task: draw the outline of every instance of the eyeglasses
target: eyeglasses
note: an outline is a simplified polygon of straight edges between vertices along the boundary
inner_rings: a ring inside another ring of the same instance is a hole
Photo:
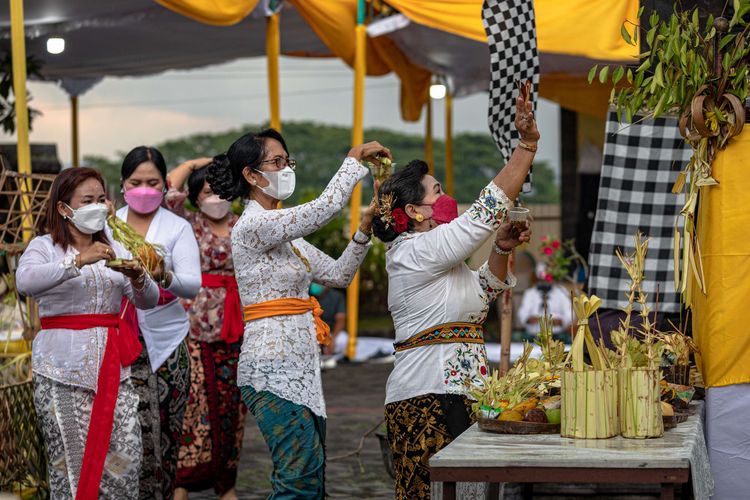
[[[277,170],[280,170],[288,165],[292,170],[296,170],[296,160],[293,158],[283,158],[278,156],[268,160],[262,160],[261,164],[271,163],[275,164]]]

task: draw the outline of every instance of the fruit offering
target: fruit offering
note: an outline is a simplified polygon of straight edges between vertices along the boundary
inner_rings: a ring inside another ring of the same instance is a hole
[[[374,179],[379,182],[382,182],[389,177],[393,173],[393,169],[396,164],[392,162],[390,158],[386,157],[378,157],[379,164],[375,164],[371,162],[368,162],[368,166],[370,169]]]

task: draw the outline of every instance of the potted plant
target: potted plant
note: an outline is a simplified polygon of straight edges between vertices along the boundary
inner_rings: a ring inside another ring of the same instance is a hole
[[[686,201],[681,213],[684,224],[682,234],[675,230],[675,284],[689,306],[689,280],[695,279],[700,290],[705,293],[700,244],[695,233],[696,220],[695,213],[701,189],[717,184],[711,173],[713,159],[718,151],[726,148],[731,139],[742,131],[745,121],[745,100],[748,94],[748,57],[750,53],[750,24],[745,17],[750,11],[750,0],[734,0],[732,20],[710,16],[702,22],[697,8],[684,12],[675,11],[668,19],[661,19],[655,11],[650,17],[648,28],[628,21],[622,25],[621,34],[627,42],[636,45],[639,40],[645,40],[645,50],[640,54],[637,66],[594,66],[589,73],[589,82],[598,76],[600,83],[611,82],[614,86],[610,99],[621,119],[631,123],[640,114],[649,119],[668,114],[678,117],[680,131],[694,154],[674,185],[673,193],[686,192]],[[638,14],[639,20],[643,11],[642,6]]]

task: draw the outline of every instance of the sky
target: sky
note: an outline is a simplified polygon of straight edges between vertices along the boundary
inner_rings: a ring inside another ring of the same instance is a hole
[[[94,154],[117,159],[118,153],[142,144],[149,145],[199,132],[219,132],[250,123],[260,123],[268,120],[268,105],[265,58],[254,58],[188,71],[174,71],[148,77],[130,78],[108,78],[90,90],[79,99],[80,142],[81,156]],[[341,61],[334,59],[299,59],[281,58],[281,120],[311,120],[328,124],[350,126],[352,118],[352,71]],[[55,84],[30,82],[31,105],[42,112],[42,116],[35,119],[31,136],[31,143],[57,143],[59,160],[65,165],[70,165],[70,106],[66,93]],[[398,80],[393,76],[367,78],[365,90],[365,127],[382,127],[413,134],[424,134],[424,121],[408,123],[401,120],[398,105],[399,99]],[[537,158],[548,162],[556,172],[560,170],[559,109],[556,104],[540,99],[538,122],[542,138]],[[454,99],[454,132],[488,133],[487,118],[487,93]],[[437,100],[433,105],[434,133],[437,138],[444,137],[444,103]],[[0,141],[8,142],[14,138],[5,136]]]

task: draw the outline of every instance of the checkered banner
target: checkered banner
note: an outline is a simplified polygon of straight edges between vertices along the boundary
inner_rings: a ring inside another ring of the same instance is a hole
[[[515,112],[515,98],[518,94],[516,83],[531,80],[533,84],[531,98],[535,108],[538,96],[539,70],[533,2],[529,0],[484,0],[482,15],[490,53],[491,77],[489,99],[488,120],[490,131],[507,164],[518,141],[518,135],[514,128]],[[523,193],[531,191],[531,171],[524,184]]]
[[[590,271],[589,292],[602,298],[603,307],[617,309],[627,305],[626,293],[630,282],[625,270],[615,255],[615,249],[619,247],[626,253],[632,252],[634,235],[639,230],[649,238],[643,287],[652,304],[658,287],[659,293],[659,312],[680,312],[680,298],[674,287],[673,239],[678,217],[684,203],[684,195],[672,194],[671,189],[680,171],[684,169],[691,155],[690,147],[680,137],[676,118],[661,118],[654,120],[645,120],[630,126],[618,123],[616,113],[610,110],[606,127],[605,143],[597,210],[589,257]]]

